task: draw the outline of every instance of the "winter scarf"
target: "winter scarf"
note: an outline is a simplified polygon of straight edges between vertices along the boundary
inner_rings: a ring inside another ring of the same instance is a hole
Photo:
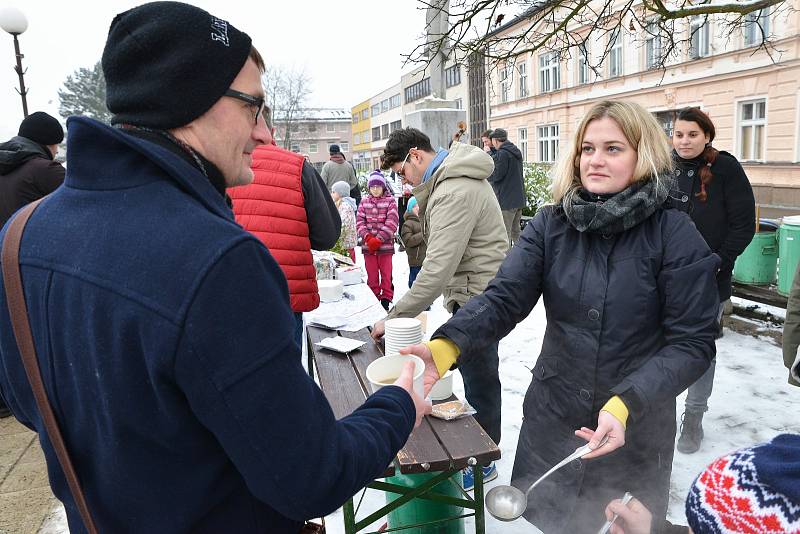
[[[658,180],[651,180],[637,182],[608,198],[603,198],[589,194],[581,189],[563,202],[562,207],[569,222],[577,231],[606,234],[617,234],[634,227],[646,219],[662,206],[667,198],[672,181],[668,175],[661,175]]]

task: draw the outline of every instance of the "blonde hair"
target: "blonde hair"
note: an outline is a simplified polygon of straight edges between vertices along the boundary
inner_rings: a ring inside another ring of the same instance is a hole
[[[630,102],[606,100],[594,105],[582,119],[577,129],[573,143],[567,150],[563,151],[559,161],[552,171],[553,181],[552,197],[555,203],[568,203],[570,198],[582,187],[580,176],[580,163],[581,149],[586,130],[591,121],[607,117],[613,119],[619,126],[629,143],[637,152],[637,161],[632,182],[654,180],[659,181],[661,175],[672,171],[673,164],[667,139],[662,128],[653,116],[638,104]]]

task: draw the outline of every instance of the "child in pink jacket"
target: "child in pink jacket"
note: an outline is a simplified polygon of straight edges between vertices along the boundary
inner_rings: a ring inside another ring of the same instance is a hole
[[[398,226],[398,214],[395,200],[387,187],[382,173],[377,170],[371,173],[368,182],[369,195],[362,199],[358,209],[356,221],[357,233],[362,240],[362,252],[364,256],[368,279],[367,284],[387,311],[393,298],[392,275],[392,257],[394,253],[394,234]]]

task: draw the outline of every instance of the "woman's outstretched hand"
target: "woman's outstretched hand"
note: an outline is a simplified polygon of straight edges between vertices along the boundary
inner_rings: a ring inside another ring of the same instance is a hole
[[[585,427],[575,431],[576,436],[585,439],[594,450],[582,458],[586,459],[590,459],[599,457],[607,454],[621,447],[625,444],[625,428],[621,422],[609,412],[601,409],[598,419],[597,429],[593,430]],[[598,447],[601,441],[607,434],[609,438],[607,443],[602,447]]]

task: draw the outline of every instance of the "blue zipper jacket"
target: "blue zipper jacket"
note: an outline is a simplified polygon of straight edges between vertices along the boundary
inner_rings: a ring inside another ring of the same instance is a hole
[[[65,183],[39,206],[25,229],[20,260],[30,320],[45,386],[97,526],[101,532],[297,532],[303,520],[332,512],[367,483],[381,474],[412,431],[415,411],[411,397],[399,387],[383,388],[352,415],[336,421],[324,395],[302,368],[299,348],[293,341],[294,318],[289,306],[287,285],[280,268],[260,242],[238,226],[224,200],[201,172],[167,149],[89,119],[72,117],[68,122],[69,165]],[[20,422],[40,433],[53,493],[65,504],[71,533],[85,531],[37,411],[12,334],[7,306],[0,306],[0,392]]]

